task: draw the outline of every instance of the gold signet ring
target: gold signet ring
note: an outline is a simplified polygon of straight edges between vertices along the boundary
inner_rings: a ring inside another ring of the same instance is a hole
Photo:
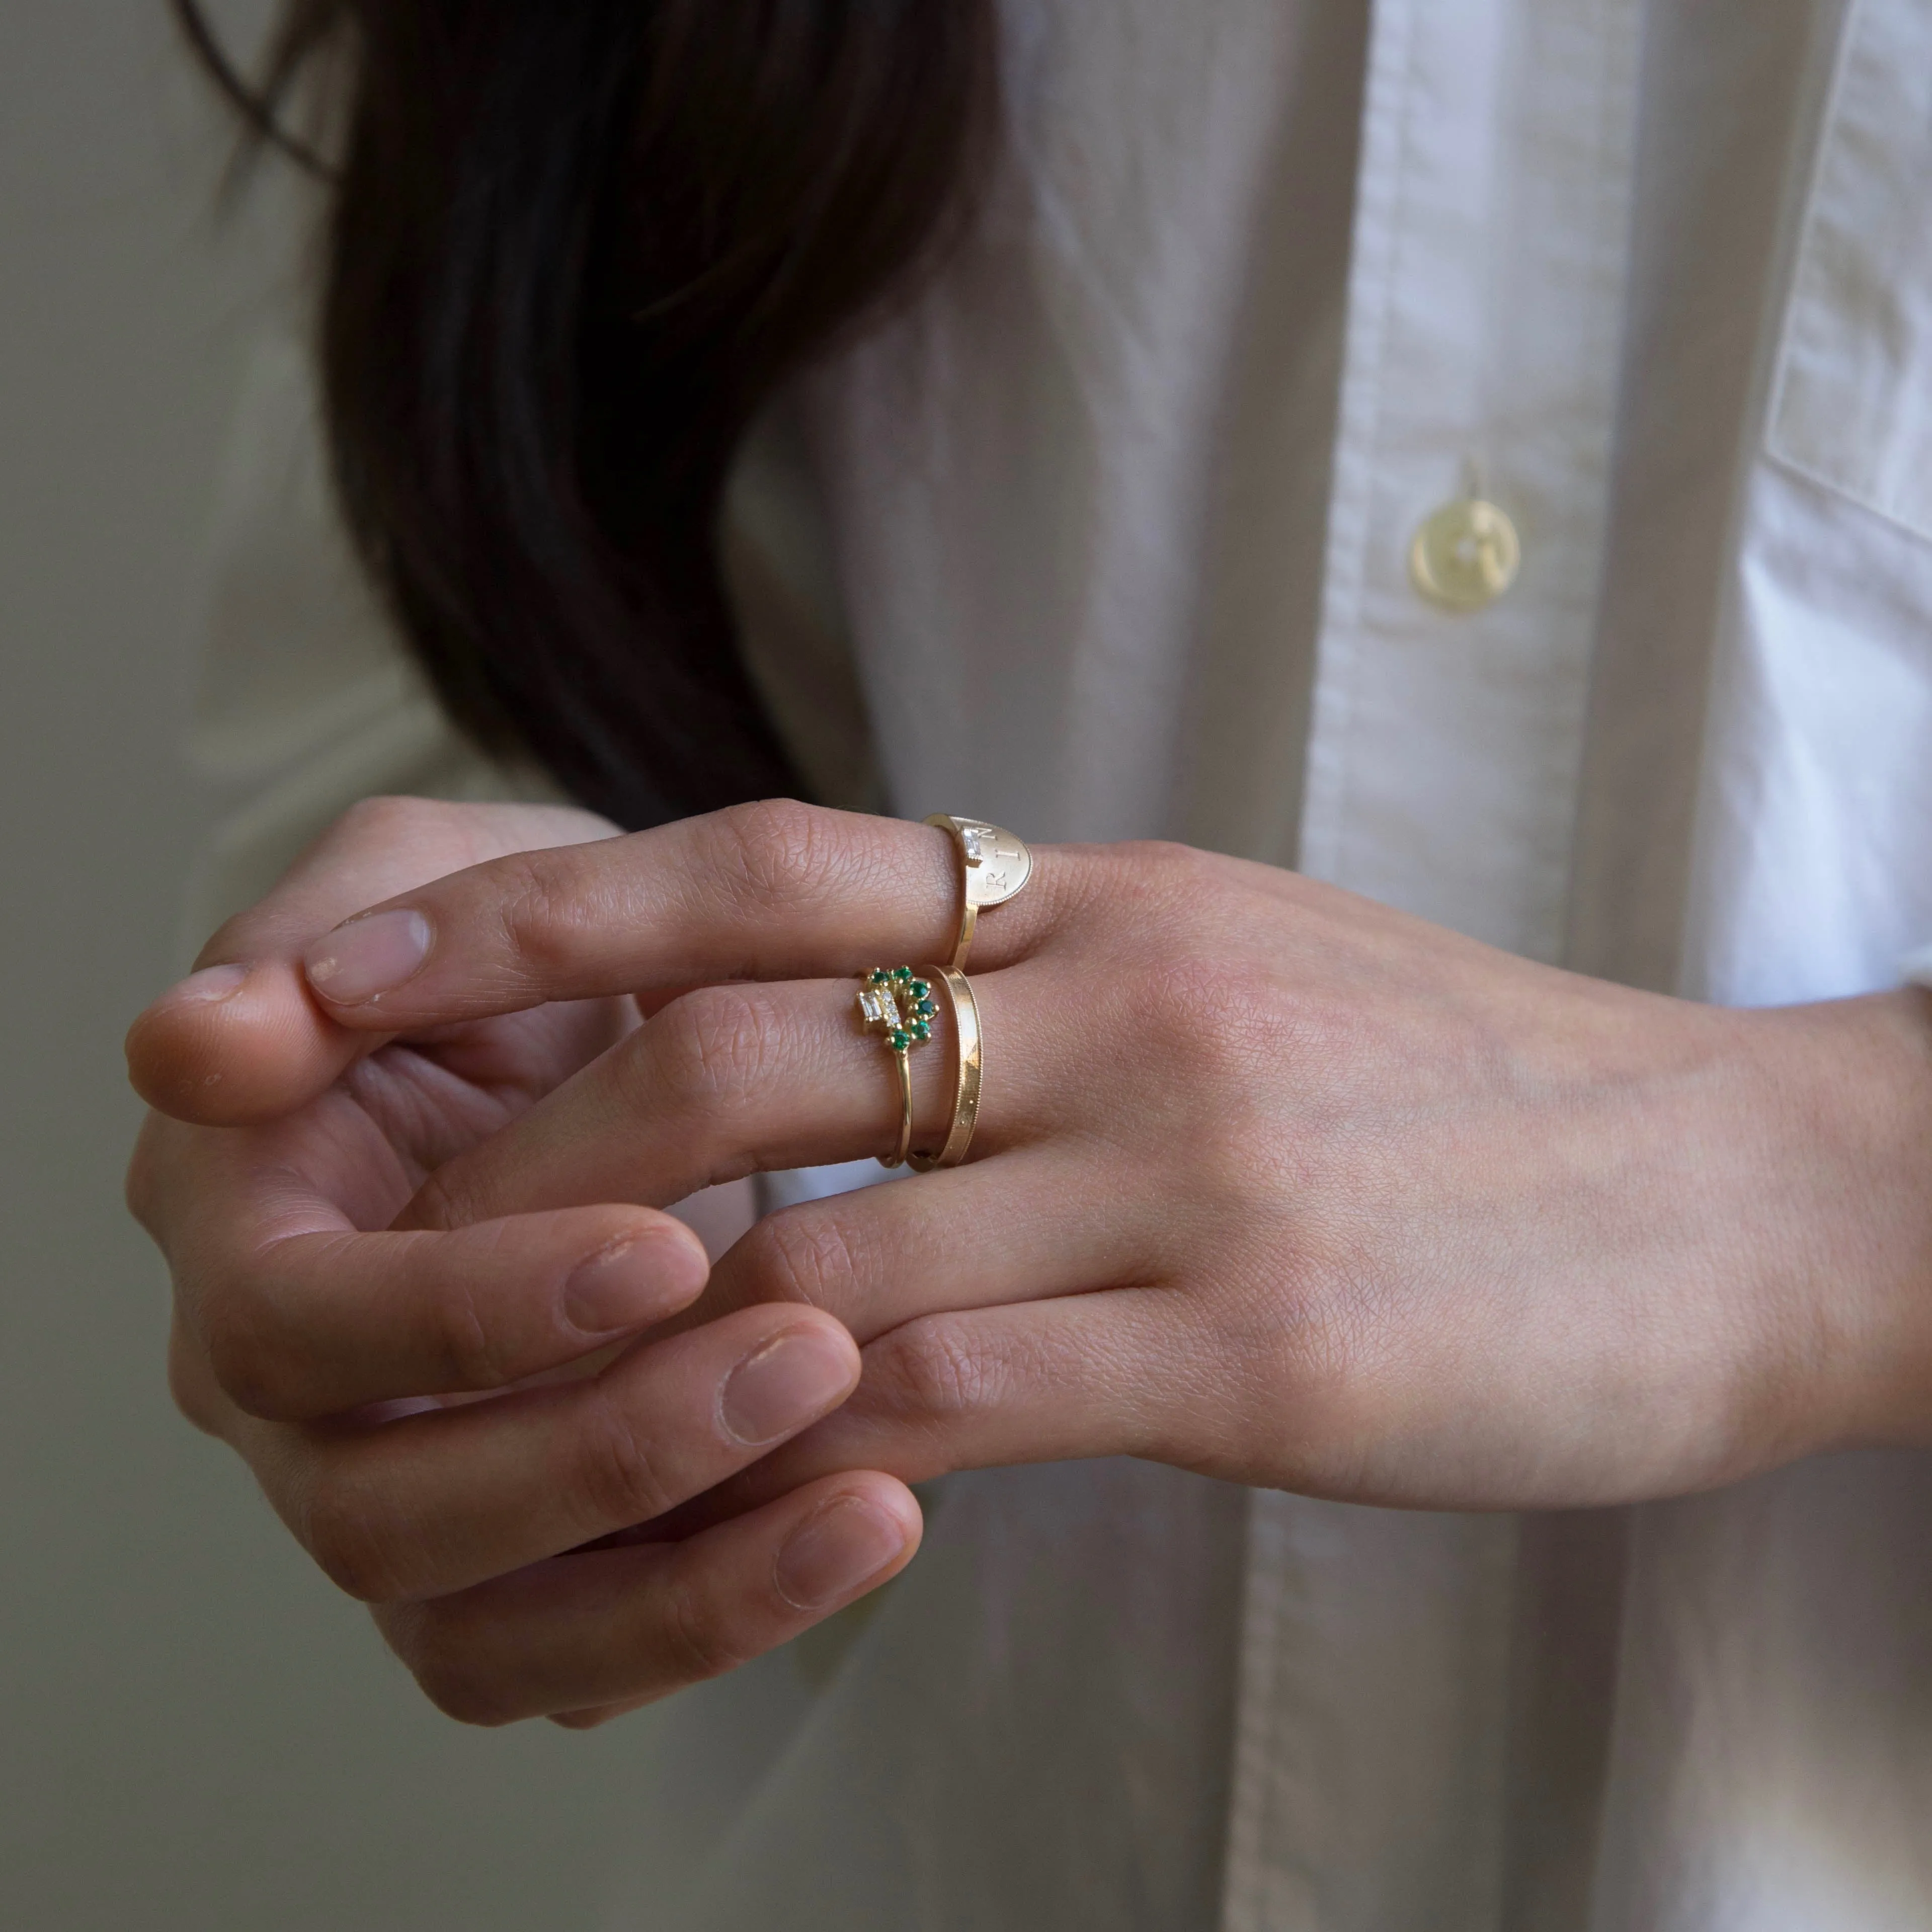
[[[961,857],[962,879],[961,919],[950,965],[956,972],[964,970],[980,910],[1001,904],[1016,896],[1029,880],[1034,863],[1026,843],[1008,831],[978,819],[942,814],[930,815],[925,822],[950,833]]]

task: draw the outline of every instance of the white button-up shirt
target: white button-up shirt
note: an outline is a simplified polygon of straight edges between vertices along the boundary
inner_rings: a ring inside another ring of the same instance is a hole
[[[730,551],[760,675],[806,767],[832,798],[985,814],[1036,839],[1164,835],[1304,869],[1509,948],[1631,982],[1740,1004],[1824,998],[1886,986],[1932,938],[1932,5],[1925,0],[1006,0],[1007,160],[967,245],[912,306],[804,386],[742,467]],[[1932,1458],[1874,1453],[1820,1459],[1722,1493],[1635,1508],[1524,1518],[1390,1513],[1256,1492],[1129,1462],[968,1474],[940,1486],[920,1561],[875,1603],[643,1722],[634,1874],[614,1892],[612,1928],[986,1932],[1901,1932],[1932,1924]],[[374,661],[347,661],[326,727],[222,848],[230,898],[344,793],[402,782],[470,789],[433,721]],[[1512,520],[1522,566],[1506,596],[1460,615],[1420,597],[1406,562],[1418,526],[1474,484]],[[247,668],[265,647],[230,625],[202,752],[253,744],[284,696]]]

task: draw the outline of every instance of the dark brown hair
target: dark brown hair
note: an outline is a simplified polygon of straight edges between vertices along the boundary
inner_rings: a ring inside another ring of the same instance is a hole
[[[260,75],[246,78],[226,59],[194,0],[170,0],[191,44],[253,130],[326,176],[330,191],[317,346],[334,474],[349,531],[451,716],[489,748],[531,754],[578,798],[629,826],[798,786],[739,656],[718,560],[716,526],[730,459],[754,414],[779,384],[898,289],[957,224],[990,128],[995,50],[992,0],[288,0]],[[324,104],[295,130],[286,112],[303,92]]]

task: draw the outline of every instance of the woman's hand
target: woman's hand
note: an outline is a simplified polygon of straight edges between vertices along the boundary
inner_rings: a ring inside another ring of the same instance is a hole
[[[848,1466],[918,1479],[958,1466],[1122,1452],[1330,1496],[1436,1508],[1604,1503],[1714,1484],[1828,1444],[1932,1437],[1932,1027],[1917,993],[1769,1012],[1731,1012],[1635,992],[1524,962],[1295,875],[1176,848],[1040,848],[1028,890],[982,920],[972,965],[987,1044],[986,1088],[972,1161],[964,1168],[793,1208],[760,1222],[720,1264],[699,1313],[793,1300],[832,1312],[865,1344],[866,1374],[854,1400],[737,1486],[741,1500]],[[869,965],[944,956],[958,890],[950,842],[938,830],[780,804],[752,807],[622,839],[499,860],[400,896],[311,950],[310,980],[346,1028],[424,1027],[634,990],[653,1016],[508,1127],[435,1169],[404,1220],[431,1228],[592,1202],[663,1202],[748,1170],[877,1154],[892,1144],[896,1110],[886,1055],[854,1022],[855,976]],[[950,1112],[944,1046],[914,1054],[927,1136]]]
[[[918,1510],[901,1485],[882,1474],[838,1474],[683,1542],[554,1558],[710,1488],[844,1400],[859,1376],[857,1349],[835,1320],[797,1305],[737,1310],[722,1321],[597,1362],[700,1295],[707,1265],[697,1238],[666,1214],[622,1204],[568,1204],[442,1232],[389,1232],[398,1213],[435,1167],[479,1143],[638,1025],[635,1004],[619,994],[433,1029],[344,1029],[308,998],[298,965],[304,948],[359,905],[520,848],[608,837],[609,825],[573,811],[381,801],[352,812],[266,902],[217,934],[194,976],[142,1015],[128,1042],[135,1082],[155,1106],[130,1172],[130,1202],[170,1258],[177,1288],[171,1374],[183,1410],[245,1456],[284,1519],[342,1587],[374,1603],[389,1639],[446,1709],[484,1721],[543,1712],[589,1722],[612,1704],[640,1702],[778,1644],[897,1570],[917,1543]],[[519,1630],[563,1618],[583,1640],[506,1668]],[[517,1388],[486,1402],[448,1398]]]
[[[736,1246],[680,1324],[786,1304],[834,1315],[864,1343],[862,1382],[843,1408],[652,1530],[690,1536],[508,1568],[526,1549],[560,1550],[595,1472],[551,1461],[538,1487],[518,1480],[519,1396],[471,1411],[478,1480],[394,1508],[404,1457],[326,1490],[325,1522],[382,1549],[398,1522],[479,1582],[451,1597],[418,1574],[388,1628],[447,1706],[472,1716],[617,1708],[787,1634],[778,1616],[752,1630],[724,1583],[669,1648],[640,1564],[671,1564],[845,1484],[907,1529],[916,1519],[881,1470],[910,1480],[972,1464],[1124,1451],[1334,1496],[1437,1505],[1595,1502],[1712,1483],[1828,1443],[1927,1433],[1932,1070],[1925,1002],[1915,994],[1756,1016],[1690,1006],[1535,967],[1288,874],[1166,848],[1044,848],[1028,892],[983,919],[972,964],[988,1040],[986,1101],[969,1166],[771,1216]],[[420,1151],[424,1184],[406,1206],[399,1178],[377,1204],[405,1228],[450,1234],[624,1202],[658,1206],[747,1171],[881,1152],[895,1138],[890,1068],[850,1014],[860,970],[944,952],[958,888],[950,842],[929,829],[768,805],[602,844],[512,856],[413,890],[308,949],[330,1026],[294,982],[298,920],[255,949],[266,1002],[250,1028],[202,1033],[147,1090],[179,1108],[198,1080],[242,1085],[266,1037],[297,1036],[258,1104],[312,1106],[361,1037],[453,1039],[508,1012],[553,1025],[585,1001],[618,1001],[612,1042],[488,1136]],[[221,1282],[190,1334],[250,1337],[264,1250],[247,1225],[272,1184],[184,1168],[142,1187],[184,1279]],[[366,1384],[393,1389],[423,1380],[407,1346],[348,1267],[309,1301]],[[244,1422],[238,1432],[266,1478],[384,1430]],[[950,1110],[944,1042],[914,1057],[926,1132]],[[674,1404],[658,1417],[666,1444],[706,1426]],[[740,1575],[770,1586],[777,1528]],[[530,1294],[506,1294],[482,1319],[514,1327]],[[712,1332],[636,1345],[622,1366]],[[625,993],[650,1017],[626,1029]]]

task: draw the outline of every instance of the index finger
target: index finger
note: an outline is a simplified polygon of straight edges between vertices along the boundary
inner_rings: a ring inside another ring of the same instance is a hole
[[[961,890],[953,842],[944,831],[922,825],[768,800],[586,846],[515,854],[453,874],[362,914],[315,944],[305,958],[309,984],[334,1018],[344,1025],[391,1031],[514,1012],[544,1002],[632,992],[651,1004],[699,983],[856,974],[871,965],[950,958],[957,926]],[[1009,962],[1039,936],[1066,880],[1064,867],[1036,862],[1030,890],[980,925],[974,967]]]

